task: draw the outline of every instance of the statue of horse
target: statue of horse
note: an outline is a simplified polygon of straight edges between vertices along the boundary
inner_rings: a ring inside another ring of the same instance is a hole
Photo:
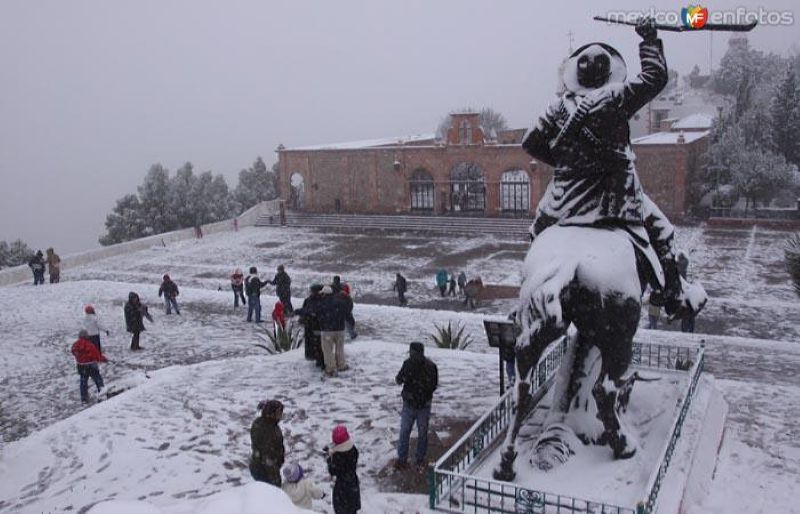
[[[626,376],[632,355],[633,338],[640,318],[642,289],[649,282],[657,281],[663,284],[663,276],[656,257],[648,245],[637,244],[637,235],[624,228],[603,228],[553,225],[545,230],[533,241],[525,260],[520,298],[514,317],[521,328],[516,345],[517,380],[515,386],[515,419],[507,431],[500,466],[493,472],[496,479],[510,481],[516,476],[513,467],[516,456],[515,442],[522,423],[530,409],[530,378],[546,347],[567,333],[569,341],[567,358],[563,360],[554,392],[553,403],[542,433],[537,441],[532,461],[541,469],[547,469],[565,460],[577,450],[576,445],[590,443],[610,446],[615,458],[630,458],[636,451],[636,444],[619,415],[625,410],[635,376]],[[571,324],[575,328],[566,333]]]

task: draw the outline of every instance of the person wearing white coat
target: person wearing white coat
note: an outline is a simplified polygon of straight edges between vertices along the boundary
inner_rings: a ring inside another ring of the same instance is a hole
[[[82,321],[82,328],[88,333],[88,340],[94,344],[101,353],[102,351],[100,337],[100,333],[101,331],[105,332],[107,336],[110,335],[110,331],[101,323],[97,317],[94,307],[91,305],[86,305],[84,309],[85,315],[84,319]]]
[[[303,468],[297,463],[290,463],[282,470],[284,481],[281,486],[282,490],[287,494],[295,506],[305,509],[312,509],[312,499],[321,499],[325,496],[324,492],[309,479],[303,477]]]

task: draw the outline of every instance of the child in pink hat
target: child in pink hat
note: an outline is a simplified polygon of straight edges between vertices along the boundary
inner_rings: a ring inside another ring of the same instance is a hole
[[[360,485],[356,470],[358,459],[358,451],[352,441],[346,427],[342,425],[338,425],[333,429],[331,437],[334,446],[327,448],[328,455],[327,460],[328,470],[335,480],[333,491],[333,506],[335,514],[354,514],[361,509],[360,490]]]

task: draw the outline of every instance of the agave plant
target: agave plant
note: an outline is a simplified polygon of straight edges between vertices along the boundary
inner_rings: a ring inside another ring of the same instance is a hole
[[[449,321],[446,326],[439,326],[434,324],[437,334],[431,334],[432,339],[439,348],[463,350],[473,342],[472,337],[464,332],[466,328],[457,321],[454,326]]]
[[[276,323],[271,326],[265,326],[264,335],[259,336],[265,344],[255,344],[255,346],[263,349],[270,354],[275,354],[287,352],[299,348],[303,343],[303,338],[300,326],[289,323],[284,327]]]
[[[784,250],[785,261],[787,269],[792,280],[796,293],[800,296],[800,234],[794,234],[786,243]]]

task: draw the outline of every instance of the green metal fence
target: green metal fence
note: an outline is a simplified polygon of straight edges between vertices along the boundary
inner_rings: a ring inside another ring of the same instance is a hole
[[[584,513],[599,514],[652,514],[660,487],[666,473],[703,366],[704,348],[698,347],[634,343],[632,364],[642,367],[688,371],[690,379],[682,396],[679,414],[673,424],[670,438],[662,452],[658,465],[647,485],[645,499],[635,507],[624,507],[526,488],[516,484],[477,477],[470,474],[501,442],[514,416],[513,388],[505,392],[494,406],[479,419],[450,450],[445,453],[429,471],[429,504],[432,509],[457,513],[472,512],[514,514]],[[532,411],[542,399],[551,385],[568,348],[566,338],[562,338],[548,349],[531,377]]]

